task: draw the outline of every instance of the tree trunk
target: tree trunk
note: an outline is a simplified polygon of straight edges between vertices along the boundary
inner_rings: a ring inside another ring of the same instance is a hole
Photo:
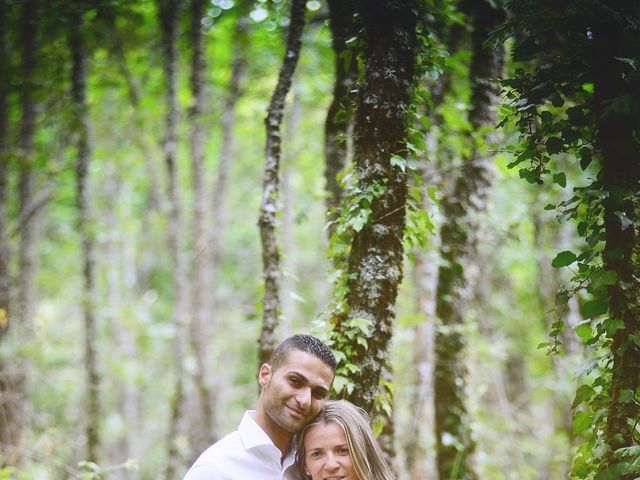
[[[7,207],[8,197],[9,127],[9,107],[8,103],[10,79],[10,70],[7,14],[8,16],[8,6],[6,0],[0,0],[0,341],[9,328],[10,281],[9,270],[10,247],[8,233],[8,214]],[[2,417],[0,412],[0,423]],[[4,440],[0,436],[0,441]]]
[[[465,159],[452,193],[442,201],[444,222],[441,229],[441,257],[444,263],[439,267],[436,297],[436,313],[441,323],[436,330],[435,348],[436,358],[434,377],[436,432],[436,460],[440,479],[459,479],[476,478],[469,457],[474,447],[470,433],[464,396],[466,370],[464,366],[464,339],[461,331],[471,283],[470,268],[474,256],[476,223],[477,214],[484,209],[491,184],[491,158],[477,148],[473,138],[472,154]],[[470,71],[472,89],[471,108],[469,119],[475,132],[484,127],[493,127],[496,119],[494,109],[497,102],[498,87],[490,83],[492,79],[501,77],[504,54],[502,50],[485,50],[482,45],[490,32],[499,24],[503,17],[502,11],[495,10],[486,2],[475,2],[472,7],[474,31],[472,35],[473,56]]]
[[[205,13],[206,0],[192,0],[191,5],[191,36],[192,58],[190,83],[192,96],[192,102],[190,111],[191,133],[190,145],[191,154],[193,197],[192,240],[191,271],[192,275],[191,304],[192,320],[190,334],[196,360],[195,382],[199,398],[198,422],[191,428],[192,448],[200,453],[216,438],[215,429],[214,407],[216,403],[209,379],[211,367],[207,352],[208,340],[204,326],[207,321],[207,311],[206,296],[212,284],[207,281],[207,270],[206,259],[210,257],[209,250],[210,246],[205,226],[205,220],[207,216],[207,193],[205,187],[204,136],[203,114],[205,103],[205,86],[206,64],[202,28],[202,20]]]
[[[29,219],[20,223],[20,242],[18,254],[19,275],[17,289],[17,300],[11,329],[13,338],[21,340],[32,338],[34,327],[34,319],[36,308],[36,276],[38,269],[38,259],[37,248],[39,232],[40,212],[37,208],[32,216],[28,214],[33,207],[34,193],[34,137],[36,125],[35,74],[37,63],[38,8],[36,1],[24,1],[21,8],[20,29],[19,37],[21,48],[21,90],[20,94],[21,114],[18,137],[19,189],[19,217]],[[2,431],[3,451],[7,452],[3,462],[10,464],[18,464],[21,460],[21,450],[24,446],[24,432],[31,416],[29,400],[29,381],[31,374],[31,360],[22,353],[19,358],[12,359],[11,365],[5,364],[3,369],[0,387],[2,394]]]
[[[639,149],[631,111],[609,107],[611,103],[623,95],[632,95],[633,82],[625,79],[618,56],[622,50],[622,30],[615,20],[602,17],[593,26],[593,41],[594,95],[597,145],[602,153],[602,169],[600,177],[605,191],[609,194],[603,201],[605,236],[604,261],[606,269],[616,272],[618,280],[615,285],[609,286],[609,314],[611,319],[621,321],[621,327],[614,332],[611,348],[613,360],[609,408],[605,436],[610,448],[609,461],[613,462],[613,452],[617,449],[637,445],[640,438],[637,428],[640,417],[640,406],[632,397],[640,390],[640,347],[632,340],[640,335],[640,310],[638,306],[640,287],[638,280],[638,226],[640,219],[638,212],[638,186],[640,182]],[[622,476],[624,480],[635,478],[634,474],[629,473]]]
[[[299,93],[294,91],[290,109],[285,122],[285,137],[290,139],[289,148],[285,150],[283,157],[282,185],[283,211],[282,242],[289,247],[289,251],[283,260],[282,266],[283,270],[282,289],[283,293],[281,322],[279,328],[281,339],[295,333],[292,323],[292,319],[301,317],[297,312],[297,301],[295,297],[297,278],[293,252],[297,248],[293,234],[295,200],[290,175],[294,163],[300,153],[298,143],[293,140],[299,138],[301,119],[303,115],[303,106]]]
[[[335,213],[343,200],[343,190],[337,177],[347,163],[349,155],[348,148],[350,126],[352,122],[352,112],[355,101],[354,89],[357,78],[357,69],[356,52],[348,49],[346,41],[357,35],[357,29],[354,23],[356,7],[354,0],[329,0],[329,22],[332,34],[332,44],[335,62],[335,74],[332,103],[329,108],[325,124],[325,177],[327,194],[326,201],[328,219],[331,223],[328,232],[330,237],[335,230],[333,223],[337,217]]]
[[[228,179],[230,170],[235,160],[236,150],[234,130],[236,114],[236,106],[243,93],[243,80],[247,64],[245,57],[248,40],[248,11],[253,2],[246,0],[238,8],[238,16],[234,29],[231,75],[227,89],[222,118],[222,139],[216,176],[213,188],[213,201],[211,238],[210,259],[209,263],[211,284],[215,285],[220,258],[221,234],[224,229],[225,219],[226,194],[228,186]],[[209,307],[210,312],[216,311],[213,300],[215,296],[209,295],[210,302]]]
[[[110,233],[105,242],[105,257],[103,261],[106,268],[107,289],[106,294],[107,307],[105,314],[105,319],[109,326],[113,337],[115,355],[126,365],[125,369],[131,368],[132,362],[138,358],[139,354],[136,344],[135,331],[123,314],[125,302],[123,298],[123,278],[127,277],[126,271],[136,264],[125,257],[123,242],[135,241],[129,236],[119,240],[116,208],[110,208],[105,213],[105,229]],[[127,426],[120,437],[110,443],[114,444],[115,456],[109,459],[109,463],[119,463],[122,459],[139,458],[136,449],[140,443],[136,440],[140,433],[140,400],[138,391],[131,377],[127,375],[115,385],[118,412],[122,417],[123,424]],[[102,196],[107,199],[120,199],[122,194],[121,181],[115,163],[107,163],[105,170]],[[121,474],[121,478],[134,479],[133,473],[128,471]],[[130,278],[136,278],[134,273]]]
[[[375,191],[369,207],[364,199],[355,198],[359,208],[368,214],[367,223],[358,231],[354,231],[348,262],[347,317],[335,319],[334,348],[346,353],[348,349],[352,352],[342,364],[354,364],[358,371],[350,375],[350,380],[357,386],[346,397],[369,412],[373,412],[380,389],[381,374],[387,369],[395,302],[402,277],[403,246],[402,241],[405,227],[406,175],[401,167],[392,163],[392,158],[404,158],[406,154],[406,114],[411,101],[417,45],[415,4],[412,0],[398,1],[377,1],[358,3],[364,27],[365,41],[364,55],[365,69],[356,110],[354,132],[354,157],[358,179],[358,190],[368,195]]]
[[[70,18],[70,27],[69,44],[72,60],[71,83],[71,91],[74,113],[74,130],[77,136],[76,189],[76,197],[78,212],[78,231],[81,238],[83,281],[82,304],[85,332],[85,359],[86,392],[85,406],[87,443],[86,460],[98,462],[98,451],[101,443],[100,434],[101,415],[99,390],[100,384],[97,355],[97,329],[95,311],[95,245],[92,221],[91,190],[89,180],[89,167],[91,159],[89,122],[86,95],[86,50],[82,36],[82,12],[79,2],[73,8]]]
[[[0,5],[0,346],[3,350],[0,354],[0,451],[4,463],[10,464],[15,463],[16,456],[14,452],[8,449],[19,445],[20,430],[19,413],[16,395],[10,356],[5,351],[10,326],[10,289],[11,285],[9,268],[10,248],[8,232],[8,209],[9,117],[9,106],[8,102],[10,79],[10,70],[7,15],[9,8],[6,0],[1,0]]]
[[[276,345],[275,331],[278,323],[281,307],[280,302],[280,282],[281,278],[279,249],[276,237],[276,215],[279,210],[278,200],[280,186],[279,173],[281,154],[281,138],[280,129],[283,117],[285,101],[300,54],[305,17],[306,4],[305,0],[292,0],[290,22],[285,56],[276,87],[273,93],[265,120],[266,130],[266,157],[263,182],[263,195],[260,209],[259,222],[262,250],[264,285],[262,329],[259,340],[259,364],[266,363]]]
[[[158,0],[158,8],[162,39],[166,88],[166,110],[165,117],[166,127],[164,147],[164,155],[167,172],[167,195],[169,202],[167,225],[167,236],[169,253],[171,258],[174,283],[174,308],[173,313],[174,335],[173,346],[174,370],[174,388],[170,409],[170,419],[167,442],[168,446],[166,476],[167,480],[176,478],[176,471],[182,466],[176,442],[183,416],[184,384],[184,372],[183,363],[187,345],[187,266],[183,245],[183,223],[177,164],[177,127],[178,117],[176,92],[177,88],[177,48],[178,0]]]

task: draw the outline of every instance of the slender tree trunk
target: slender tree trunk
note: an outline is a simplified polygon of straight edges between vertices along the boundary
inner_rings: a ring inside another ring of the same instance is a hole
[[[95,245],[92,221],[92,207],[89,169],[91,158],[89,121],[86,97],[86,68],[87,56],[82,35],[82,12],[79,2],[71,13],[69,43],[72,60],[71,83],[71,93],[74,111],[74,129],[77,135],[76,194],[78,213],[78,231],[81,237],[83,281],[82,304],[85,332],[85,359],[86,393],[85,405],[87,445],[86,460],[96,462],[101,444],[100,433],[101,413],[99,392],[100,386],[97,353],[97,330],[95,310]]]
[[[442,201],[444,221],[441,231],[441,255],[443,262],[439,269],[436,297],[436,312],[441,324],[436,330],[435,350],[436,356],[434,379],[436,431],[436,461],[440,479],[463,479],[476,478],[469,458],[474,447],[470,433],[464,394],[466,370],[464,364],[464,338],[462,332],[465,310],[472,280],[469,275],[475,249],[476,216],[484,209],[491,184],[491,158],[477,148],[474,141],[471,155],[465,160],[460,174],[455,183],[453,192]],[[491,30],[497,26],[504,16],[501,12],[492,8],[487,2],[475,2],[472,7],[474,31],[472,35],[472,45],[473,53],[470,74],[472,87],[471,109],[469,119],[474,131],[487,126],[493,126],[496,118],[494,110],[497,102],[497,87],[491,84],[491,80],[501,76],[504,56],[503,50],[484,50],[483,44]]]
[[[357,387],[346,398],[370,412],[374,410],[382,373],[387,369],[397,290],[402,278],[403,240],[405,223],[406,179],[405,170],[392,164],[392,158],[404,158],[406,154],[406,113],[411,102],[417,46],[415,1],[377,1],[359,2],[359,13],[364,24],[365,46],[364,54],[365,70],[357,105],[355,123],[354,157],[358,179],[358,189],[363,192],[376,192],[371,201],[368,222],[358,231],[354,232],[348,262],[347,318],[336,318],[333,336],[336,348],[343,351],[348,344],[353,353],[344,361],[357,366],[358,370],[350,378]],[[358,207],[366,212],[368,206],[359,200]]]
[[[355,0],[329,0],[329,22],[332,34],[332,44],[335,61],[335,75],[333,93],[333,99],[328,111],[325,126],[325,177],[327,194],[326,205],[329,222],[336,221],[336,212],[343,199],[343,190],[338,179],[338,175],[344,168],[348,160],[348,145],[350,125],[352,121],[352,112],[355,102],[354,88],[357,77],[357,69],[356,52],[348,50],[346,41],[357,35],[357,29],[354,23],[356,8]],[[328,229],[329,237],[334,232],[335,228],[332,223]]]
[[[285,101],[300,54],[302,36],[305,20],[306,1],[302,0],[292,0],[290,22],[285,56],[276,87],[273,93],[265,120],[266,130],[266,157],[263,182],[263,195],[260,209],[259,222],[262,250],[264,285],[262,329],[259,340],[259,364],[266,363],[276,345],[275,331],[278,323],[281,308],[280,301],[280,282],[281,278],[279,249],[276,234],[276,215],[279,210],[278,200],[280,187],[279,173],[281,154],[281,135],[280,130],[284,111]]]
[[[10,247],[8,233],[8,214],[7,207],[8,197],[9,127],[9,106],[8,102],[10,79],[10,70],[7,15],[9,10],[7,0],[0,0],[0,342],[9,327],[10,280],[9,269]],[[0,371],[4,367],[0,365]]]
[[[178,6],[177,0],[158,0],[158,7],[164,56],[164,71],[166,86],[166,110],[165,117],[166,127],[164,147],[164,155],[167,172],[167,195],[169,202],[167,225],[168,246],[171,259],[174,283],[174,302],[173,321],[175,330],[173,348],[175,384],[170,409],[170,419],[167,442],[168,446],[166,476],[167,480],[174,479],[181,462],[176,442],[183,414],[184,392],[184,374],[183,363],[187,345],[187,266],[183,245],[183,223],[177,164],[177,127],[178,117],[176,92],[177,88],[177,48]]]
[[[207,320],[206,295],[211,286],[207,279],[206,259],[210,257],[209,251],[210,245],[205,227],[205,219],[207,215],[207,194],[205,186],[204,137],[203,113],[205,102],[205,85],[206,65],[202,27],[202,22],[207,2],[203,0],[192,0],[191,5],[191,36],[192,58],[190,85],[191,85],[192,101],[190,112],[191,136],[190,140],[193,190],[192,245],[191,265],[192,279],[191,300],[192,320],[190,334],[196,360],[195,382],[199,398],[199,407],[197,428],[192,428],[193,448],[200,453],[216,438],[215,429],[214,407],[216,403],[209,379],[211,367],[207,352],[208,339],[205,333],[204,325]]]
[[[616,272],[618,280],[615,285],[609,286],[609,314],[611,318],[622,322],[623,328],[616,329],[611,347],[613,361],[609,408],[605,435],[607,443],[611,448],[608,461],[613,462],[613,452],[619,448],[637,446],[640,437],[637,430],[640,419],[640,405],[627,397],[640,390],[640,347],[632,340],[640,335],[640,285],[638,281],[638,226],[640,222],[638,188],[640,184],[639,148],[632,114],[619,108],[610,108],[610,103],[624,94],[632,95],[631,82],[625,79],[618,57],[623,47],[622,29],[614,20],[603,17],[593,25],[594,77],[594,94],[597,129],[597,145],[602,153],[602,165],[601,178],[604,190],[610,194],[603,200],[605,212],[604,216],[605,238],[604,261],[606,269]],[[622,476],[624,480],[635,478],[634,474],[629,473]],[[603,2],[609,5],[616,2]]]
[[[19,40],[21,47],[21,82],[20,102],[21,114],[18,137],[19,184],[18,189],[19,201],[18,205],[20,218],[29,218],[20,224],[20,242],[18,254],[19,275],[17,289],[17,302],[11,325],[12,337],[23,341],[33,336],[34,319],[36,307],[36,276],[38,268],[37,246],[39,233],[40,212],[37,208],[32,216],[28,214],[33,207],[34,195],[34,174],[33,170],[34,138],[36,123],[36,102],[34,97],[37,56],[38,11],[36,1],[24,1],[21,7]],[[13,358],[10,364],[3,359],[3,369],[0,387],[2,395],[1,425],[2,429],[3,452],[8,453],[4,458],[5,463],[16,465],[21,461],[21,450],[24,446],[24,436],[31,414],[28,397],[31,362],[27,356],[20,354],[19,358]],[[5,173],[3,177],[5,182],[7,177]]]
[[[106,268],[106,301],[108,306],[105,317],[113,336],[115,355],[130,368],[132,362],[138,358],[138,351],[135,344],[135,332],[130,324],[123,315],[123,307],[125,303],[123,299],[123,279],[128,275],[124,272],[136,263],[123,260],[123,241],[130,242],[132,238],[125,236],[121,242],[118,230],[117,208],[109,208],[105,213],[105,230],[110,233],[107,238],[105,246],[105,253],[103,261]],[[140,415],[138,390],[129,375],[115,385],[118,406],[123,422],[127,427],[120,437],[114,441],[116,456],[110,459],[110,463],[117,463],[129,458],[138,458],[135,448],[139,443],[136,439],[140,433]],[[107,199],[120,199],[122,194],[121,179],[114,163],[109,163],[106,167],[103,196]],[[133,472],[122,472],[120,478],[133,479]]]
[[[293,233],[294,225],[294,208],[296,204],[291,181],[291,174],[294,164],[300,153],[299,148],[299,143],[294,140],[299,138],[300,130],[300,124],[303,113],[302,101],[298,92],[294,92],[290,109],[286,121],[285,132],[286,138],[290,139],[289,148],[285,150],[283,158],[282,186],[283,212],[282,240],[284,245],[288,245],[288,253],[283,260],[283,273],[282,290],[284,294],[282,301],[282,317],[280,327],[281,337],[287,337],[294,333],[292,322],[293,318],[299,318],[296,307],[298,302],[295,298],[295,292],[298,279],[295,273],[296,267],[294,260],[293,250],[297,249]]]
[[[0,5],[0,346],[2,350],[0,354],[0,452],[4,463],[12,464],[16,458],[15,454],[10,448],[18,445],[18,439],[20,419],[16,410],[18,406],[16,395],[10,356],[5,350],[9,337],[5,335],[9,332],[10,324],[10,289],[11,285],[9,268],[10,246],[8,232],[8,193],[9,183],[8,179],[9,145],[9,100],[10,70],[7,14],[9,9],[7,0],[1,0]]]
[[[212,285],[216,284],[217,271],[220,260],[221,235],[224,229],[225,219],[226,194],[228,187],[228,180],[230,171],[236,157],[236,146],[234,130],[236,115],[236,106],[243,93],[243,80],[247,64],[245,56],[248,40],[248,26],[249,20],[247,16],[249,9],[253,2],[246,0],[239,5],[238,17],[234,29],[231,69],[231,75],[227,89],[222,118],[222,139],[216,176],[213,188],[213,199],[211,239],[210,257],[209,264],[210,271],[209,276]],[[210,302],[208,311],[215,312],[213,295],[209,295]]]

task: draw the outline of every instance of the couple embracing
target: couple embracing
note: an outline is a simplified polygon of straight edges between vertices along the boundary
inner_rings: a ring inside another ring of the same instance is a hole
[[[256,409],[245,412],[238,429],[208,448],[197,460],[185,476],[184,480],[361,480],[391,480],[395,478],[382,453],[371,431],[367,413],[347,401],[327,401],[329,390],[334,378],[336,363],[334,355],[324,343],[311,335],[295,335],[283,341],[275,350],[269,361],[261,366],[258,375],[260,393]]]

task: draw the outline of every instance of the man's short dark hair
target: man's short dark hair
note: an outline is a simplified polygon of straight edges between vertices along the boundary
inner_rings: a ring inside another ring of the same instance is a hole
[[[335,372],[337,363],[334,355],[327,345],[317,338],[313,336],[304,334],[296,334],[282,341],[275,349],[268,362],[274,371],[278,369],[286,360],[291,351],[300,351],[311,354],[319,359],[325,364],[331,368],[332,372]]]

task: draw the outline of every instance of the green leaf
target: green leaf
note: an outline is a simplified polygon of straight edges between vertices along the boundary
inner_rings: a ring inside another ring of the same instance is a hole
[[[612,270],[596,270],[591,276],[591,285],[593,289],[596,289],[603,286],[608,286],[617,284],[618,277],[617,273]]]
[[[592,318],[597,317],[604,314],[608,312],[608,302],[602,300],[596,299],[597,300],[586,301],[582,306],[582,313],[585,318]]]
[[[553,182],[559,185],[563,188],[567,187],[566,186],[566,176],[564,172],[559,172],[561,173],[554,174],[553,177]]]
[[[549,137],[546,143],[547,151],[550,155],[559,153],[563,151],[563,141],[561,138],[555,137]]]
[[[627,462],[621,462],[610,466],[604,470],[600,471],[594,478],[594,480],[621,480],[623,474],[627,473],[629,465]]]
[[[586,169],[590,164],[592,161],[592,154],[591,150],[587,147],[582,147],[579,152],[580,156],[580,166],[582,170],[586,170]]]
[[[338,393],[342,392],[351,382],[347,378],[340,375],[336,375],[333,382],[332,387],[335,392]]]
[[[404,173],[406,170],[406,160],[403,158],[397,155],[392,155],[390,161],[391,165],[394,166],[399,167]]]
[[[630,403],[634,401],[634,391],[629,389],[625,389],[620,392],[619,398],[619,402],[622,403]]]
[[[576,260],[577,256],[573,252],[569,251],[563,251],[558,254],[552,261],[552,266],[555,268],[559,268],[570,265]]]
[[[589,323],[582,323],[575,328],[575,333],[581,338],[584,343],[586,343],[593,338],[593,332],[591,327]]]
[[[578,411],[573,419],[572,428],[573,434],[578,435],[582,433],[591,428],[593,421],[593,416],[588,414],[584,411]]]
[[[591,386],[587,385],[583,385],[577,389],[575,398],[571,408],[574,409],[582,403],[591,399],[596,392]]]

